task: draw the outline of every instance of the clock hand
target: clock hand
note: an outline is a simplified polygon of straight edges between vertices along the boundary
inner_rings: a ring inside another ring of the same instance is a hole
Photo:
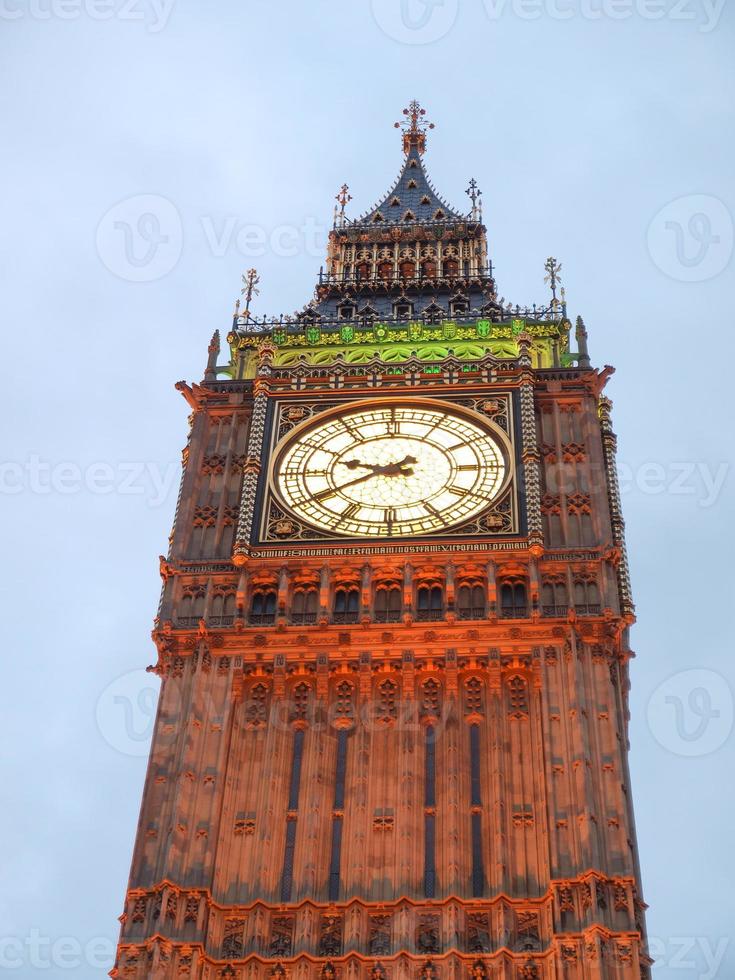
[[[334,496],[344,490],[369,479],[376,475],[375,471],[361,476],[338,487],[325,489],[314,495],[315,500],[320,501],[332,496]]]

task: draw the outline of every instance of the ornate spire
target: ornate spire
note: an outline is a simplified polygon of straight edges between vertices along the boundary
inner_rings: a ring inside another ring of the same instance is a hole
[[[347,205],[352,199],[352,195],[349,194],[349,187],[345,182],[336,196],[337,204],[334,211],[334,227],[342,227],[345,223],[345,210]]]
[[[433,123],[425,122],[423,118],[426,114],[426,110],[422,108],[417,100],[413,100],[403,111],[406,120],[395,123],[395,128],[403,129],[403,145],[404,153],[408,154],[412,148],[416,148],[419,153],[424,154],[426,147],[426,130],[435,128]]]
[[[545,262],[544,267],[546,274],[544,281],[549,285],[552,295],[551,308],[556,309],[560,303],[557,297],[557,288],[561,283],[560,273],[563,266],[555,258],[549,257]]]
[[[252,268],[240,277],[243,284],[240,294],[245,296],[245,308],[243,314],[246,318],[250,316],[250,307],[253,296],[257,296],[259,292],[258,286],[261,281],[256,269]]]
[[[217,362],[220,352],[220,335],[219,330],[215,330],[208,347],[208,359],[204,377],[205,381],[215,381],[217,378]]]
[[[482,193],[476,180],[472,178],[466,191],[472,203],[472,209],[471,216],[473,220],[482,220]]]
[[[576,337],[578,353],[578,365],[582,368],[589,368],[591,365],[588,348],[588,334],[582,317],[578,316],[576,322],[576,329],[575,333]]]

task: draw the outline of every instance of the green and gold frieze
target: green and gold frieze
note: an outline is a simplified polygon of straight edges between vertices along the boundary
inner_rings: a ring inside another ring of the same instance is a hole
[[[387,363],[400,363],[413,358],[427,362],[437,362],[451,356],[461,361],[475,361],[489,354],[498,358],[514,359],[519,353],[517,338],[522,332],[531,336],[535,367],[550,367],[566,361],[570,325],[568,321],[537,321],[518,318],[498,323],[483,319],[472,322],[443,321],[437,324],[411,322],[398,324],[377,322],[368,327],[347,323],[338,327],[311,324],[294,333],[285,326],[274,326],[267,339],[277,347],[273,362],[273,367],[287,367],[301,364],[326,366],[338,359],[348,364],[366,363],[376,358]],[[263,336],[257,338],[233,333],[228,336],[234,362],[239,354],[253,348]]]

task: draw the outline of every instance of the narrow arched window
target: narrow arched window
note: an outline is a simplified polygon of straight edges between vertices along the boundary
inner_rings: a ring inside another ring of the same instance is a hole
[[[483,587],[478,584],[465,584],[460,586],[457,592],[457,611],[459,619],[480,619],[485,617],[485,593]]]
[[[575,608],[578,614],[583,615],[599,615],[601,610],[601,606],[599,590],[597,583],[593,578],[585,578],[576,580],[574,586],[575,604]]]
[[[292,604],[291,619],[294,624],[312,624],[316,622],[318,606],[318,593],[316,587],[309,587],[305,588],[300,588],[295,591]]]
[[[258,590],[253,594],[251,605],[249,620],[252,625],[269,625],[274,623],[275,619],[277,600],[276,592],[273,590]]]
[[[443,618],[443,589],[438,585],[423,585],[418,587],[417,596],[417,619],[427,621],[437,621]]]
[[[355,587],[340,587],[335,590],[333,617],[335,623],[354,623],[358,621],[360,596],[359,589]]]
[[[525,618],[528,614],[526,585],[522,582],[506,582],[501,585],[501,616],[504,618]]]
[[[563,579],[551,579],[544,582],[542,586],[541,595],[542,615],[550,617],[562,617],[566,616],[568,609],[568,602],[566,585]]]
[[[375,600],[375,619],[379,622],[396,622],[400,620],[401,610],[401,591],[399,585],[390,585],[392,586],[379,587],[376,593]]]

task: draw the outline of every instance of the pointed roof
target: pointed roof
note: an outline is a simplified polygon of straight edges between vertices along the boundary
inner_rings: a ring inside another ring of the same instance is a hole
[[[425,111],[415,99],[403,112],[406,118],[403,123],[395,123],[396,127],[402,129],[402,139],[405,156],[402,170],[392,188],[377,205],[356,219],[345,222],[345,226],[421,223],[436,221],[467,221],[467,215],[459,212],[438,194],[425,171],[422,158],[426,145],[426,131],[434,126],[424,121]]]
[[[406,157],[400,174],[390,190],[378,204],[356,219],[344,222],[346,227],[353,227],[357,225],[390,225],[439,221],[466,221],[468,216],[459,212],[437,193],[425,170],[418,147],[412,145]]]

